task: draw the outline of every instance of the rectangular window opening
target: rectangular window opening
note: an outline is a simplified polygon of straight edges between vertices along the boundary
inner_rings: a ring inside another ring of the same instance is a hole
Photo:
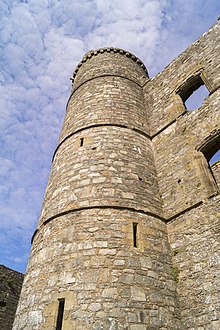
[[[179,90],[177,93],[181,98],[186,109],[190,111],[193,110],[200,108],[203,103],[205,99],[205,98],[209,96],[209,92],[207,88],[202,79],[201,75],[199,74],[200,75],[193,76],[187,79],[182,86],[180,86]]]
[[[133,245],[136,249],[137,247],[137,231],[138,223],[135,223],[134,221],[133,226]]]
[[[62,330],[63,319],[64,311],[65,299],[59,299],[58,302],[59,300],[58,310],[57,321],[56,326],[56,330]]]
[[[80,147],[82,147],[84,143],[84,138],[80,138]]]

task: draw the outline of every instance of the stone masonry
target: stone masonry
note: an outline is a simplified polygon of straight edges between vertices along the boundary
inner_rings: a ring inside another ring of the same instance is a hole
[[[105,48],[87,52],[73,74],[73,88],[69,100],[59,142],[54,154],[51,172],[37,229],[32,237],[32,249],[19,303],[13,330],[60,329],[93,330],[184,330],[188,329],[207,330],[220,330],[220,248],[220,162],[210,166],[208,161],[220,149],[220,113],[219,109],[220,63],[220,21],[154,78],[150,79],[144,64],[133,54],[117,48]],[[200,85],[206,85],[209,95],[198,109],[189,112],[184,103]]]
[[[0,329],[5,330],[11,330],[13,323],[15,315],[17,304],[18,302],[24,275],[20,273],[8,268],[3,265],[0,265]]]

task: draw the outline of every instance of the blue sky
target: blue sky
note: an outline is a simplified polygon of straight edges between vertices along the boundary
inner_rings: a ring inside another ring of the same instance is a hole
[[[215,23],[220,13],[220,2],[215,0],[90,0],[2,0],[0,4],[0,60],[1,64],[0,81],[0,184],[0,263],[24,273],[30,248],[30,239],[36,227],[51,165],[51,159],[57,143],[71,87],[70,78],[75,67],[87,50],[108,46],[113,46],[126,49],[138,56],[146,65],[151,77],[163,69],[167,64]]]

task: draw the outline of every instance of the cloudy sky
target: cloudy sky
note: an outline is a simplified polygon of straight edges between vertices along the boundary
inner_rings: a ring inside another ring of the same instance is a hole
[[[1,63],[0,82],[0,204],[0,263],[24,273],[30,248],[30,239],[36,227],[51,165],[51,160],[59,135],[65,111],[65,107],[71,88],[70,77],[76,65],[87,50],[108,46],[113,46],[129,50],[143,60],[151,77],[163,69],[167,64],[215,23],[220,13],[220,2],[216,0],[22,0],[0,0],[0,59]]]

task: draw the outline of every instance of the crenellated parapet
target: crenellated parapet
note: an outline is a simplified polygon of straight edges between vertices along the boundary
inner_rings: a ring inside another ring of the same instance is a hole
[[[82,59],[77,66],[73,73],[73,75],[71,79],[73,84],[77,73],[84,63],[88,62],[87,61],[100,54],[108,53],[117,54],[123,55],[129,58],[140,66],[143,70],[148,78],[149,78],[146,66],[144,64],[140,59],[130,52],[127,51],[119,48],[110,47],[106,47],[104,48],[100,48],[96,50],[91,50],[84,55]]]

